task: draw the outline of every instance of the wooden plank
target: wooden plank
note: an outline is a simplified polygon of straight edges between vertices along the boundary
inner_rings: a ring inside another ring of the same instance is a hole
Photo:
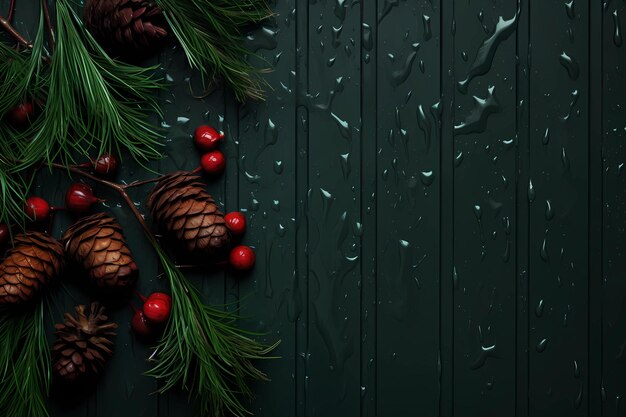
[[[332,413],[340,415],[356,415],[360,408],[360,366],[359,347],[361,311],[360,307],[359,272],[360,257],[358,227],[360,221],[360,172],[359,161],[361,157],[360,124],[360,61],[361,3],[337,2],[314,2],[309,5],[308,44],[309,63],[308,118],[305,122],[309,130],[309,199],[308,214],[309,236],[307,250],[309,261],[309,350],[304,352],[308,359],[307,384],[307,416],[326,416]]]
[[[603,182],[602,275],[603,286],[602,309],[602,376],[603,384],[601,392],[602,404],[602,415],[607,416],[623,415],[624,411],[623,399],[626,394],[626,381],[624,377],[626,370],[625,344],[623,335],[626,330],[626,320],[624,316],[624,306],[626,302],[626,284],[623,279],[623,272],[626,267],[626,257],[624,241],[626,226],[626,177],[623,172],[626,149],[624,122],[624,97],[626,93],[626,55],[624,50],[623,39],[617,36],[626,26],[626,5],[621,2],[612,2],[603,11],[602,44],[604,48],[602,59],[602,127]]]
[[[439,1],[398,2],[393,8],[388,2],[380,2],[377,45],[380,52],[376,64],[378,69],[377,86],[377,145],[378,150],[376,179],[377,183],[377,306],[377,359],[378,415],[408,415],[417,410],[426,415],[437,415],[438,403],[432,400],[438,394],[433,383],[438,377],[439,333],[439,241],[436,237],[439,231],[440,142],[438,132],[440,101],[440,30]]]
[[[516,166],[517,158],[515,142],[516,94],[515,32],[517,25],[517,1],[495,1],[455,2],[456,29],[454,70],[456,84],[455,113],[454,234],[455,318],[454,416],[488,415],[493,409],[506,416],[514,413],[516,387],[515,370],[516,351],[514,322],[516,317],[515,301],[516,277]]]
[[[239,134],[234,138],[238,143],[234,148],[231,163],[239,172],[238,193],[239,206],[228,203],[229,210],[244,209],[248,218],[248,229],[243,239],[244,244],[253,246],[257,252],[257,264],[252,274],[235,274],[232,278],[238,281],[241,300],[241,314],[249,319],[242,323],[243,327],[264,334],[260,339],[271,343],[281,339],[281,343],[274,353],[279,359],[257,362],[260,368],[271,378],[271,382],[254,383],[253,388],[256,398],[250,409],[256,416],[265,417],[294,414],[296,403],[295,371],[298,354],[296,350],[296,324],[304,306],[299,287],[305,285],[296,275],[296,169],[296,95],[295,76],[296,52],[294,0],[276,1],[275,10],[279,17],[254,32],[251,42],[255,51],[272,67],[272,71],[264,76],[270,85],[266,102],[250,103],[239,109]],[[275,399],[278,391],[283,393],[279,402]]]
[[[558,415],[579,416],[587,415],[589,388],[586,381],[589,374],[588,349],[588,150],[589,51],[588,4],[584,2],[559,3],[542,2],[531,5],[531,33],[532,53],[530,103],[531,167],[528,194],[531,203],[530,220],[530,308],[533,313],[530,317],[530,414],[537,417]]]
[[[360,296],[361,310],[360,343],[361,370],[360,375],[361,403],[360,417],[373,417],[377,416],[378,396],[378,348],[378,294],[377,290],[378,243],[377,223],[378,215],[377,193],[378,189],[378,144],[377,137],[378,115],[378,25],[378,1],[363,2],[362,11],[361,40],[360,56],[361,60],[361,119],[362,123],[361,136],[363,145],[360,159],[361,181],[361,228],[360,232],[361,244],[361,292]]]

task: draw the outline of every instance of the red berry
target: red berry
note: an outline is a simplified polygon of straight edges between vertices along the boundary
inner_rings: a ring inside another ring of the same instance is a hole
[[[224,134],[215,130],[213,127],[206,125],[202,125],[195,129],[194,136],[194,141],[198,149],[204,152],[210,151],[216,148],[221,140],[224,138]]]
[[[7,115],[9,123],[16,128],[23,128],[28,126],[30,122],[34,115],[34,108],[32,103],[28,102],[23,103],[19,104],[10,110]]]
[[[8,242],[10,235],[10,231],[9,226],[3,223],[1,224],[0,225],[0,245],[3,245]]]
[[[96,203],[103,201],[95,196],[92,189],[89,185],[82,183],[74,183],[69,188],[65,195],[66,208],[70,211],[76,213],[82,213],[86,212]]]
[[[242,212],[232,212],[225,215],[225,219],[228,227],[233,234],[237,236],[243,235],[246,229],[246,218]]]
[[[241,245],[236,247],[230,252],[229,261],[232,267],[238,270],[242,271],[246,271],[252,269],[254,265],[256,260],[256,256],[254,250],[248,246]]]
[[[207,174],[212,175],[217,175],[221,174],[224,170],[226,165],[226,160],[224,155],[220,150],[216,150],[207,153],[202,156],[201,160],[201,164],[202,168]]]
[[[49,218],[50,212],[50,207],[47,201],[41,198],[36,196],[32,196],[26,200],[24,209],[27,216],[33,221],[38,222],[44,221]]]
[[[93,168],[95,173],[103,177],[112,176],[116,173],[118,168],[119,162],[118,158],[114,155],[108,153],[104,153],[97,158],[98,159],[93,160]]]
[[[156,333],[157,329],[150,325],[145,316],[142,310],[135,310],[131,323],[131,327],[137,336],[141,338],[152,338]]]
[[[171,313],[172,301],[170,295],[163,293],[157,292],[150,295],[146,300],[143,306],[143,313],[147,320],[155,324],[161,324],[167,321]]]

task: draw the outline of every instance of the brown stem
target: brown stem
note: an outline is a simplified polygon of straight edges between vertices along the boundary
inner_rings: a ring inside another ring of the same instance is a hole
[[[44,16],[49,37],[49,42],[50,50],[51,54],[54,51],[55,47],[54,34],[52,29],[52,25],[49,10],[48,1],[46,0],[42,0],[42,4]]]
[[[4,29],[10,35],[19,43],[27,48],[32,49],[32,44],[20,33],[13,27],[9,21],[2,16],[0,16],[0,28]]]
[[[128,206],[135,217],[140,224],[146,235],[153,245],[158,246],[158,241],[156,237],[137,208],[127,192],[125,185],[120,184],[103,179],[84,171],[77,167],[73,166],[67,166],[57,163],[51,163],[51,167],[59,170],[68,171],[110,188],[118,192]]]
[[[135,181],[128,184],[126,184],[120,185],[125,189],[126,189],[140,186],[156,182],[160,180],[161,180],[162,176],[160,176],[155,178],[138,181]]]

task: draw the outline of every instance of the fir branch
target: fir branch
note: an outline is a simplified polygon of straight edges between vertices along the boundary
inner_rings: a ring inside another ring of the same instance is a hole
[[[66,0],[58,0],[56,4],[57,16],[57,29],[56,46],[50,69],[48,94],[42,113],[29,130],[22,135],[26,139],[31,138],[20,159],[24,163],[15,170],[34,165],[43,157],[48,164],[58,160],[66,164],[72,163],[77,155],[88,157],[90,153],[114,152],[122,155],[126,151],[136,160],[142,163],[160,157],[161,135],[149,119],[150,114],[161,114],[155,94],[164,86],[153,74],[157,67],[141,68],[111,59],[84,28],[81,21],[70,8]]]
[[[24,311],[17,311],[5,310],[0,313],[0,364],[0,410],[7,416],[50,417],[45,405],[50,383],[50,365],[49,348],[45,332],[44,315],[44,301],[40,300],[37,306]]]
[[[237,315],[204,305],[201,300],[199,292],[183,275],[160,247],[154,246],[164,268],[164,274],[168,277],[172,295],[172,313],[165,331],[151,359],[155,362],[155,366],[146,374],[164,383],[158,391],[163,394],[176,386],[188,391],[190,398],[200,401],[200,415],[219,417],[229,415],[240,417],[250,414],[245,405],[241,402],[240,394],[249,399],[253,396],[247,379],[268,380],[267,376],[253,365],[252,360],[268,359],[267,355],[277,346],[279,341],[272,345],[261,344],[252,338],[253,334],[244,331],[236,327]]]
[[[161,7],[172,31],[180,43],[191,67],[197,69],[201,74],[205,83],[213,84],[217,79],[223,79],[232,90],[239,101],[247,99],[263,99],[264,82],[259,75],[259,71],[247,62],[245,57],[249,52],[243,44],[243,30],[248,25],[262,21],[272,15],[265,0],[156,0],[157,4]]]
[[[172,302],[172,312],[164,333],[151,358],[156,364],[147,374],[163,382],[159,392],[164,393],[175,387],[179,387],[189,392],[191,398],[199,400],[201,415],[242,417],[249,414],[239,395],[249,398],[253,396],[247,379],[267,380],[266,375],[256,368],[252,361],[258,359],[269,359],[268,355],[280,342],[267,346],[252,339],[255,334],[239,329],[236,325],[238,315],[210,307],[204,304],[197,289],[188,281],[160,246],[158,240],[126,191],[137,184],[120,184],[99,178],[74,166],[68,167],[54,162],[52,168],[78,175],[114,190],[120,195],[141,226],[159,258],[171,288]]]

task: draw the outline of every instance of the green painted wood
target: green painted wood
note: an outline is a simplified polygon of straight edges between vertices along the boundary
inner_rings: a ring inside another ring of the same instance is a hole
[[[530,347],[530,415],[551,416],[562,412],[572,416],[588,415],[589,388],[587,380],[589,374],[588,345],[588,212],[589,44],[588,3],[576,2],[571,9],[561,4],[547,4],[541,8],[530,6],[532,57],[530,81],[530,179],[528,191],[530,202]]]
[[[454,243],[455,325],[455,416],[484,415],[495,409],[506,415],[514,414],[515,392],[515,328],[511,324],[515,322],[516,197],[515,186],[516,165],[515,122],[516,116],[515,39],[512,35],[515,27],[517,5],[515,1],[481,1],[472,3],[457,1],[455,5],[456,27],[454,66],[456,86],[455,99]],[[494,54],[492,62],[486,62],[483,57],[485,50]],[[490,64],[489,72],[483,76],[479,70]],[[493,29],[497,24],[505,27],[494,33]],[[497,51],[489,45],[500,43]]]
[[[240,275],[220,270],[188,271],[210,304],[242,311],[242,327],[265,333],[264,340],[282,339],[277,359],[259,364],[273,381],[253,384],[256,396],[249,408],[262,417],[364,416],[624,416],[625,370],[624,270],[625,190],[623,170],[626,81],[623,74],[626,56],[615,30],[626,14],[623,2],[561,2],[502,0],[308,0],[276,0],[271,3],[279,15],[251,33],[247,41],[262,59],[253,58],[255,65],[274,69],[265,76],[271,88],[266,101],[239,105],[223,87],[201,100],[192,98],[188,88],[199,89],[198,75],[188,69],[179,48],[165,49],[150,62],[160,63],[173,86],[161,96],[167,135],[166,158],[152,165],[157,172],[196,168],[199,157],[189,137],[196,125],[210,123],[226,132],[227,171],[222,179],[209,181],[206,187],[226,210],[245,210],[250,226],[242,241],[256,248],[259,262],[252,273]],[[153,395],[156,384],[141,374],[148,368],[149,347],[135,340],[130,330],[131,309],[122,302],[110,314],[120,325],[115,356],[96,390],[70,406],[56,393],[49,404],[53,417],[139,416],[190,417],[195,413],[184,394]],[[141,267],[140,292],[167,290],[154,255],[128,212],[110,192],[97,188],[122,224]],[[48,321],[50,327],[77,304],[90,301],[68,276],[56,290]],[[37,192],[58,204],[69,181],[57,173],[41,173]],[[17,27],[31,34],[38,2],[18,0]],[[154,175],[128,163],[119,178],[126,182]],[[483,67],[476,58],[495,36],[496,44]],[[498,19],[511,20],[518,13],[514,26],[493,35]],[[148,188],[133,190],[133,198],[143,211]],[[53,230],[58,236],[70,222],[61,215]],[[575,68],[563,60],[562,52],[575,59]],[[10,1],[0,0],[1,15]],[[496,102],[487,100],[491,86]]]

